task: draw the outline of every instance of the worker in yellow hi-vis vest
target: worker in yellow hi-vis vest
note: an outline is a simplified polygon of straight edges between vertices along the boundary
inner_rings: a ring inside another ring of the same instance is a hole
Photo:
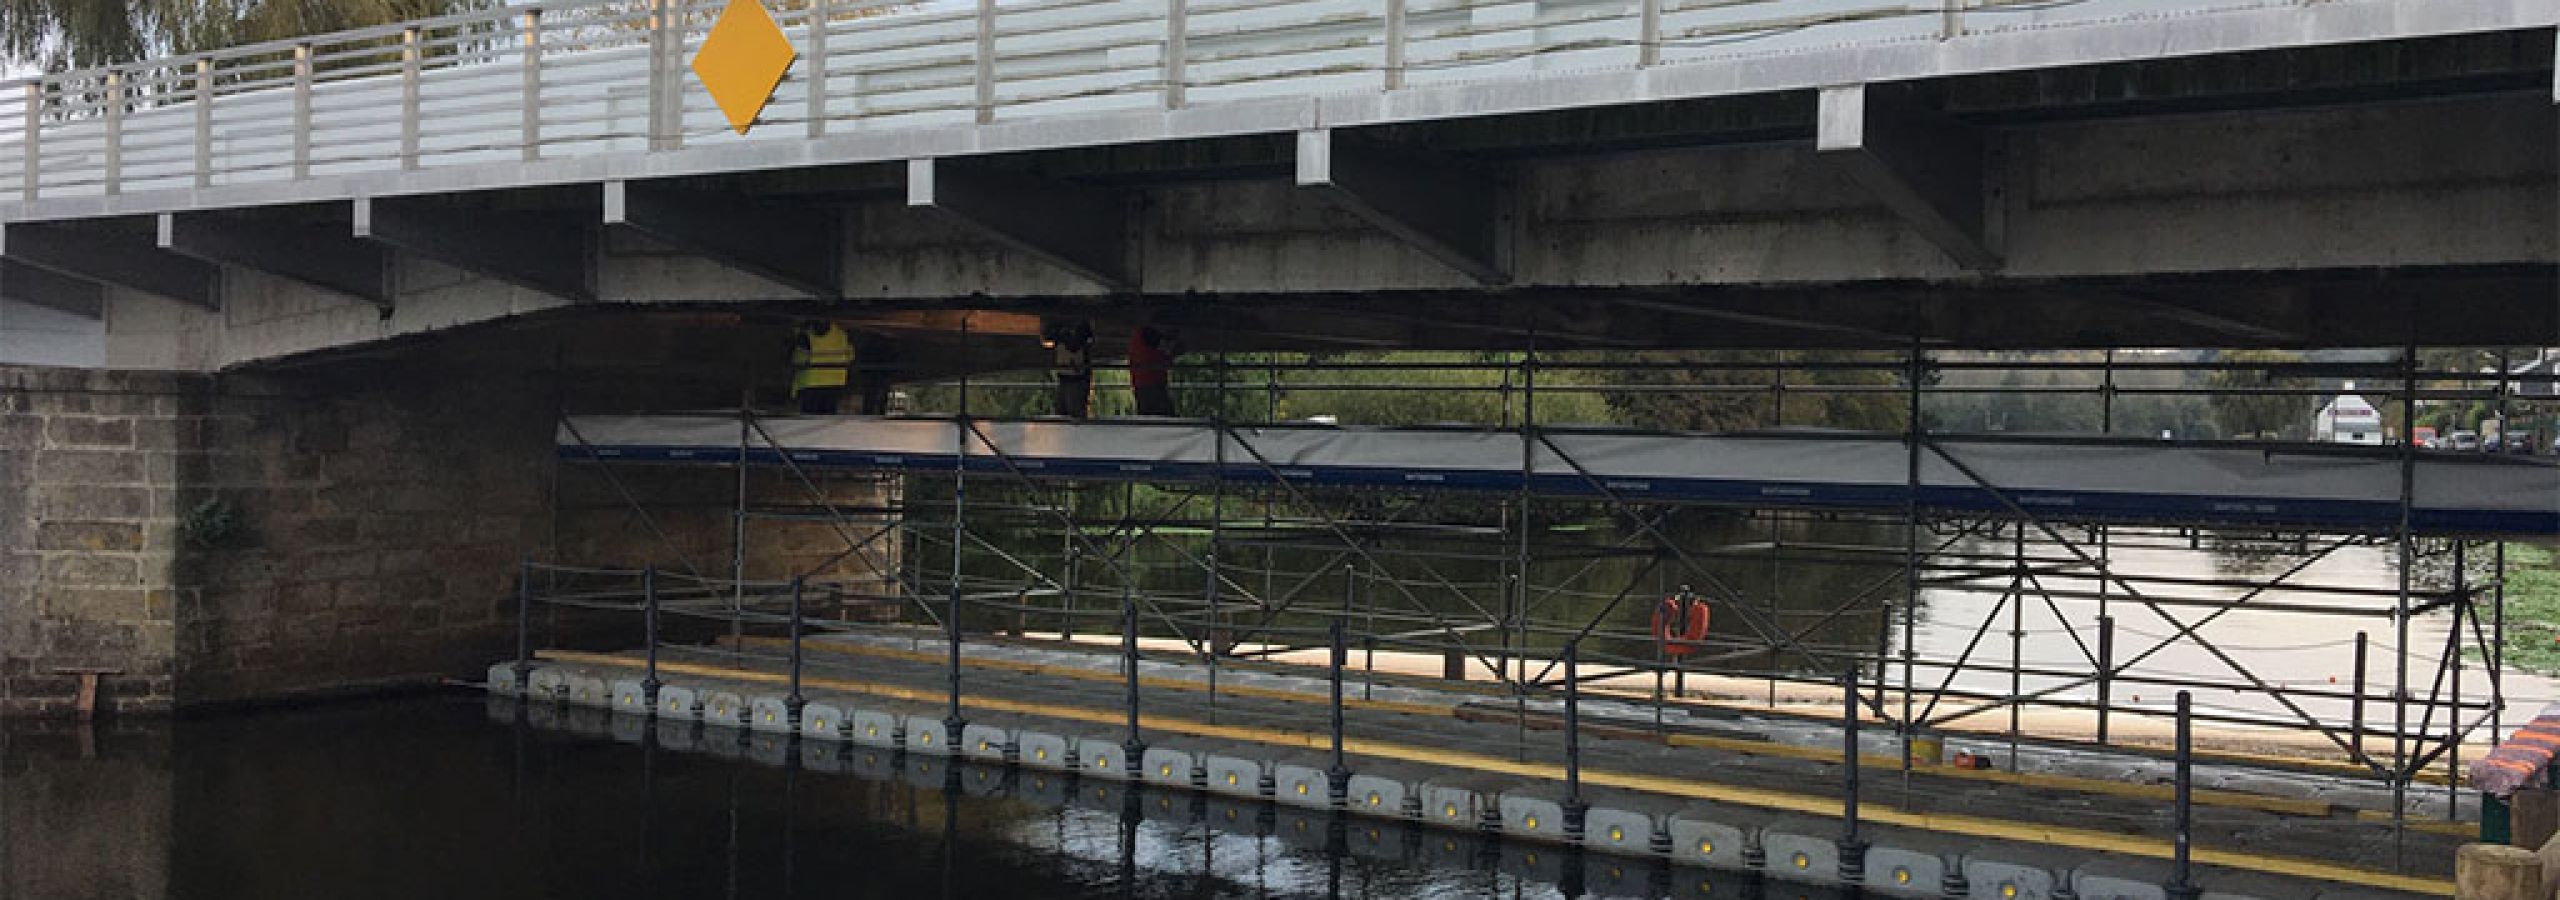
[[[848,386],[856,356],[852,334],[834,321],[803,324],[797,332],[792,358],[794,369],[792,391],[801,413],[807,415],[831,415],[837,413]]]

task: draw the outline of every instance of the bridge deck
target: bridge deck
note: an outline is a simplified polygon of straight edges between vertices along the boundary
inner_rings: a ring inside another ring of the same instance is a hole
[[[1298,424],[1230,427],[1180,420],[1008,421],[894,417],[807,417],[758,420],[745,442],[735,416],[572,417],[557,432],[562,458],[681,464],[781,463],[784,453],[799,466],[945,474],[961,469],[1042,479],[1105,479],[1436,491],[1529,492],[1546,497],[1898,512],[1914,498],[1908,447],[1896,434],[1814,431],[1705,435],[1546,428],[1534,435],[1472,428],[1364,428]],[[2035,516],[2052,520],[2391,532],[2400,524],[2402,460],[2396,449],[2273,444],[2246,446],[2117,440],[1937,437],[1923,445],[1916,496],[1920,508],[1941,513]],[[2411,467],[2410,527],[2421,534],[2548,536],[2560,533],[2560,466],[2538,459],[2420,453]]]

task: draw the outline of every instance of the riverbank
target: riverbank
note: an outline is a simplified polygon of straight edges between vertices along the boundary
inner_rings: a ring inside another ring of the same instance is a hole
[[[2512,543],[2506,545],[2505,619],[2506,623],[2504,661],[2507,666],[2544,675],[2560,675],[2560,565],[2556,565],[2553,551],[2536,545]]]

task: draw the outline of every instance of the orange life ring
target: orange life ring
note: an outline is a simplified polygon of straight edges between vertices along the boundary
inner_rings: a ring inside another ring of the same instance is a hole
[[[1711,610],[1708,603],[1694,597],[1671,595],[1663,598],[1653,613],[1652,631],[1659,648],[1664,655],[1677,658],[1696,652],[1709,632],[1711,623]]]

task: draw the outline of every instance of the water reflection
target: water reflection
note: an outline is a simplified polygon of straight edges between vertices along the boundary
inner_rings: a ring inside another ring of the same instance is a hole
[[[878,897],[883,898],[1364,897],[1758,896],[1742,874],[1699,872],[1443,833],[1192,794],[1132,791],[1127,786],[815,744],[693,741],[698,753],[661,745],[661,730],[552,708],[545,728],[475,697],[438,696],[115,728],[85,746],[77,731],[15,722],[0,730],[0,879],[9,899],[381,897],[385,898]]]

